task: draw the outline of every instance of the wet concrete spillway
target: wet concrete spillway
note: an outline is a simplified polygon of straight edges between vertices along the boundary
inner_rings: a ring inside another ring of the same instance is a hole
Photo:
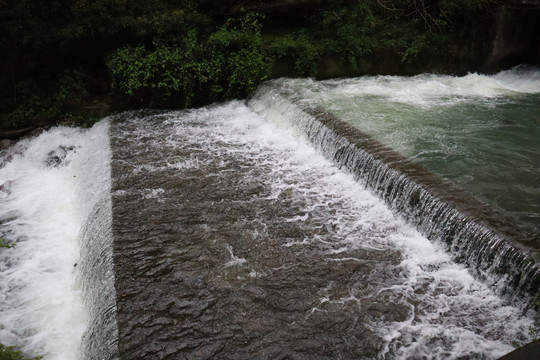
[[[25,357],[39,356],[46,360],[226,359],[496,359],[533,340],[540,331],[538,308],[540,281],[538,229],[540,225],[539,142],[540,70],[520,68],[490,76],[473,74],[462,77],[427,74],[411,77],[371,77],[317,81],[310,79],[277,79],[262,84],[253,98],[181,111],[140,110],[116,114],[88,129],[57,126],[19,141],[11,149],[0,149],[0,344],[20,349]]]
[[[448,256],[389,210],[384,204],[308,146],[297,141],[284,131],[264,121],[241,102],[186,112],[125,114],[111,126],[113,229],[120,358],[199,359],[293,358],[298,359],[405,358],[435,353],[439,357],[487,355],[493,357],[509,351],[504,339],[510,333],[517,338],[526,338],[520,311],[508,307],[484,285],[472,279],[465,268],[452,262]],[[498,328],[501,320],[514,319],[516,326],[505,330]]]

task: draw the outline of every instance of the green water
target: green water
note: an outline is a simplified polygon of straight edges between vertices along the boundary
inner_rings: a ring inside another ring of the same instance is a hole
[[[322,106],[356,127],[438,175],[452,181],[468,193],[492,205],[505,214],[532,237],[537,239],[540,226],[540,69],[516,69],[491,76],[473,75],[458,77],[434,75],[422,75],[414,77],[367,77],[319,82],[304,79],[298,80],[282,79],[283,86],[291,88],[309,103]]]

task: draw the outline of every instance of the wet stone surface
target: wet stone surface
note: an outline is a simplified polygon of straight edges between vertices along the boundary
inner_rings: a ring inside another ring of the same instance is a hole
[[[452,263],[450,258],[393,215],[381,202],[307,146],[264,121],[242,103],[233,103],[190,111],[119,116],[111,125],[113,230],[119,354],[121,359],[297,359],[452,358],[495,358],[511,350],[510,341],[527,341],[526,333],[531,321],[521,318],[519,309],[507,307],[482,284],[474,281],[463,268]]]
[[[268,358],[322,359],[335,358],[374,358],[381,350],[381,339],[368,324],[371,317],[384,317],[389,321],[402,321],[410,313],[406,306],[373,298],[370,302],[360,299],[376,292],[379,280],[393,281],[392,267],[400,262],[400,252],[357,247],[343,248],[342,227],[361,242],[362,237],[373,237],[372,230],[366,230],[347,219],[319,199],[323,194],[310,194],[309,182],[317,179],[302,179],[305,174],[292,174],[291,155],[243,140],[235,134],[227,134],[228,126],[211,114],[177,113],[178,114],[115,123],[112,128],[113,216],[120,355],[123,359],[207,359],[216,357],[229,359]],[[346,199],[328,199],[337,205]]]

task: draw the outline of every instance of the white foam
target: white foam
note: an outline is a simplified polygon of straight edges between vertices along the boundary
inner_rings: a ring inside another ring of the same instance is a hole
[[[21,149],[0,171],[0,185],[4,184],[3,195],[0,200],[0,219],[10,219],[0,225],[1,236],[17,246],[11,249],[0,249],[0,343],[18,348],[30,356],[43,356],[47,359],[63,359],[70,360],[79,358],[80,341],[88,320],[83,308],[76,266],[79,257],[78,234],[91,208],[92,187],[100,173],[88,168],[88,157],[106,155],[102,160],[107,161],[108,139],[108,122],[101,122],[89,130],[61,127],[52,129],[31,140],[26,140],[17,145]]]
[[[330,101],[337,95],[352,99],[364,97],[376,97],[385,98],[393,102],[426,108],[436,105],[452,105],[473,100],[492,99],[520,94],[535,94],[540,93],[540,69],[527,67],[519,67],[511,70],[501,72],[495,75],[471,74],[459,77],[447,75],[425,74],[410,77],[390,76],[370,76],[317,82],[311,79],[281,79],[276,82],[281,86],[290,88],[306,99],[326,99]]]
[[[161,188],[156,188],[158,189],[144,189],[143,192],[144,195],[143,196],[144,199],[158,199],[159,201],[163,201],[162,198],[162,196],[165,192],[165,190]]]
[[[373,329],[386,339],[385,357],[398,359],[421,358],[456,358],[481,355],[490,358],[496,358],[512,350],[515,344],[530,341],[528,330],[533,323],[532,316],[523,316],[521,308],[508,306],[485,285],[472,277],[464,266],[454,263],[438,244],[432,243],[388,209],[383,202],[364,189],[349,175],[336,171],[334,166],[301,143],[293,144],[289,134],[279,136],[289,142],[291,156],[282,160],[294,167],[293,159],[308,166],[299,165],[292,171],[297,177],[291,186],[284,177],[275,195],[289,187],[307,196],[315,196],[319,205],[328,210],[328,229],[341,239],[339,244],[333,244],[325,254],[331,256],[330,261],[363,261],[345,254],[345,249],[372,249],[391,252],[398,250],[403,258],[394,270],[400,276],[387,286],[367,294],[361,289],[351,289],[351,294],[336,299],[325,293],[321,293],[321,304],[336,303],[354,300],[361,304],[366,297],[402,305],[410,310],[405,321],[388,322],[384,317],[371,323]],[[267,88],[268,93],[256,96],[250,104],[256,111],[270,121],[285,129],[293,128],[292,134],[297,132],[292,125],[296,116],[304,116],[291,103],[276,95],[271,88]],[[299,246],[319,239],[313,238],[300,242],[289,242],[286,247]],[[426,87],[450,87],[455,85],[434,82]],[[269,128],[267,133],[280,134],[280,129]],[[389,82],[395,81],[398,86],[402,80],[388,77]],[[465,82],[474,79],[477,75],[471,75]],[[358,89],[367,93],[373,90]],[[453,79],[445,78],[450,84]],[[440,81],[442,77],[432,76]],[[310,217],[315,215],[308,211]]]
[[[234,255],[233,251],[233,247],[227,244],[226,243],[226,247],[230,255],[231,259],[231,260],[227,262],[224,266],[226,267],[237,266],[245,264],[248,261],[244,258],[241,258]]]
[[[519,93],[536,94],[540,93],[540,69],[526,66],[519,66],[510,70],[504,71],[490,77],[498,82],[508,90]]]

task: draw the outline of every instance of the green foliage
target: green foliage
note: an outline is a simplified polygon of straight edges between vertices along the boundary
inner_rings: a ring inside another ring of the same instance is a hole
[[[404,63],[410,64],[414,62],[419,60],[422,56],[424,54],[430,49],[429,39],[426,34],[423,34],[413,39],[408,43],[404,52],[403,53],[401,60]]]
[[[47,119],[56,118],[63,114],[63,108],[67,101],[79,101],[87,94],[84,83],[84,74],[77,70],[66,70],[55,76],[45,76],[39,79],[31,79],[18,82],[15,86],[14,102],[9,105],[4,104],[5,110],[8,113],[4,116],[9,119],[11,127],[20,128],[30,125],[33,119],[37,116]]]
[[[200,72],[195,60],[193,49],[188,46],[193,42],[188,42],[184,47],[159,45],[152,51],[146,50],[144,46],[132,47],[127,47],[119,50],[109,58],[108,65],[113,79],[112,91],[129,97],[143,104],[145,100],[149,95],[151,105],[160,105],[166,102],[174,94],[182,95],[185,106],[189,106],[194,94],[194,82]]]
[[[343,0],[328,0],[324,9],[317,18],[314,28],[309,39],[320,51],[319,55],[332,54],[339,56],[343,64],[349,65],[354,69],[362,62],[377,63],[380,58],[399,58],[404,67],[420,68],[426,64],[447,61],[452,57],[464,57],[463,52],[456,50],[469,42],[471,34],[464,34],[477,24],[489,8],[495,4],[495,0],[368,0],[360,2],[350,2]]]
[[[147,39],[157,42],[164,42],[177,41],[190,30],[196,29],[200,30],[209,26],[209,19],[197,11],[192,1],[178,1],[170,0],[166,1],[148,0],[75,0],[71,6],[70,12],[76,21],[70,21],[66,26],[74,38],[83,38],[89,36],[105,36],[129,34],[135,40]]]
[[[400,6],[410,5],[409,1],[378,1],[348,2],[337,0],[329,0],[325,9],[317,15],[314,26],[309,31],[303,29],[294,33],[271,38],[269,46],[274,57],[278,59],[294,59],[294,76],[313,76],[317,74],[319,59],[323,56],[337,56],[343,64],[353,69],[358,68],[359,64],[378,62],[380,58],[392,58],[401,59],[402,66],[414,66],[435,58],[443,51],[449,49],[448,43],[454,38],[450,35],[442,34],[425,25],[422,19],[406,13]],[[392,2],[392,9],[388,9],[383,6]]]
[[[107,65],[111,72],[113,79],[112,86],[113,90],[117,90],[126,93],[131,96],[135,95],[143,85],[146,74],[146,58],[147,52],[143,46],[140,46],[135,48],[129,47],[120,49],[109,58]]]
[[[540,324],[538,323],[533,324],[535,325],[530,325],[529,328],[529,334],[531,335],[532,339],[532,340],[536,340],[540,338]]]
[[[287,35],[274,39],[270,46],[273,56],[277,58],[294,58],[294,76],[299,77],[312,77],[317,75],[318,69],[317,67],[321,51],[320,46],[307,36],[306,31],[301,31],[297,34]]]
[[[59,42],[65,34],[61,30],[67,15],[66,9],[69,8],[69,1],[65,0],[54,0],[49,2],[28,0],[6,0],[0,2],[0,38],[6,39],[6,42],[11,48],[15,46],[26,46],[31,49],[36,50],[44,46],[53,42]]]
[[[0,0],[0,55],[2,62],[0,69],[0,117],[14,127],[22,127],[32,123],[32,119],[66,117],[64,105],[83,92],[79,75],[64,70],[76,68],[101,80],[110,74],[112,94],[126,106],[151,106],[186,107],[223,99],[249,96],[269,74],[273,61],[283,67],[285,75],[301,77],[318,75],[321,59],[338,57],[346,72],[352,75],[381,71],[400,73],[434,70],[433,64],[447,63],[451,71],[457,59],[467,65],[488,47],[487,34],[477,29],[490,29],[491,9],[509,0],[319,0],[298,5],[307,10],[288,14],[268,12],[269,19],[250,13],[227,19],[238,7],[237,1],[187,0]],[[93,82],[101,96],[108,91],[107,84]],[[264,0],[251,3],[270,9],[272,0]],[[265,42],[262,36],[265,21]],[[82,81],[82,86],[88,86],[89,82]],[[269,25],[272,35],[266,33]]]
[[[415,23],[421,26],[425,29],[442,33],[451,30],[459,25],[474,21],[481,12],[496,4],[497,0],[440,0],[436,1],[428,0],[377,0],[379,6],[385,9],[395,18]]]
[[[324,12],[324,16],[322,22],[323,27],[327,33],[328,47],[341,56],[344,61],[352,66],[356,66],[358,60],[372,53],[378,40],[377,35],[376,20],[368,4],[364,2],[360,2],[352,8],[346,8],[342,6],[337,7]]]
[[[197,93],[203,92],[210,99],[244,97],[254,92],[258,84],[267,77],[269,69],[262,51],[261,28],[258,15],[248,14],[241,19],[229,19],[226,24],[213,33],[206,39],[198,37],[196,31],[190,31],[182,43],[164,45],[155,43],[151,49],[142,46],[122,48],[111,55],[107,63],[113,80],[113,93],[139,103],[145,103],[145,99],[149,99],[148,105],[156,106],[171,105],[189,107]]]
[[[0,344],[0,360],[39,360],[43,358],[41,357],[35,357],[31,358],[25,357],[22,355],[21,351],[17,350],[10,346],[5,346],[2,344]]]
[[[13,248],[17,245],[15,244],[10,244],[4,239],[0,239],[0,248]],[[1,343],[0,345],[1,347]]]
[[[84,75],[80,71],[74,70],[65,70],[54,78],[46,77],[37,80],[27,80],[19,82],[16,86],[15,105],[13,109],[6,117],[10,119],[12,127],[19,128],[30,125],[34,117],[38,116],[47,119],[56,118],[63,114],[63,108],[67,101],[80,101],[82,97],[87,94],[84,85]]]
[[[269,71],[269,65],[263,53],[262,46],[260,15],[247,12],[242,19],[233,19],[229,18],[223,26],[208,37],[206,49],[210,49],[210,62],[204,67],[207,69],[214,93],[222,87],[226,98],[244,97],[253,93],[260,82],[267,78]]]

